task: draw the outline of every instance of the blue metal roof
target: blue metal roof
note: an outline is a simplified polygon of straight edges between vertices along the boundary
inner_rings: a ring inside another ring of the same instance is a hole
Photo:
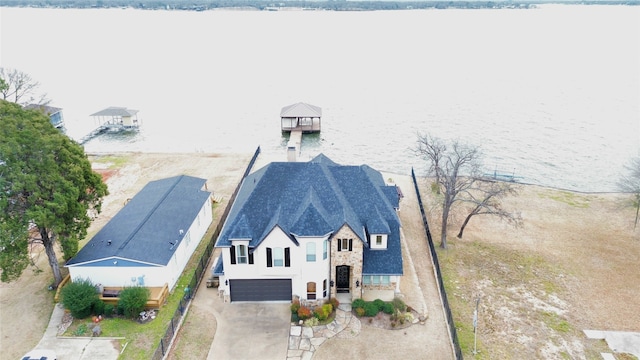
[[[257,247],[275,226],[279,226],[286,234],[300,236],[322,236],[335,232],[346,224],[365,242],[368,233],[377,234],[388,234],[387,250],[371,250],[365,245],[363,272],[367,274],[402,274],[402,259],[400,241],[400,223],[395,210],[399,200],[388,199],[390,192],[380,173],[368,166],[347,166],[337,164],[322,154],[308,162],[273,162],[250,175],[244,181],[216,243],[216,247],[229,247],[232,240],[251,239],[249,247]],[[397,196],[395,185],[390,187]]]
[[[178,247],[178,243],[185,235],[181,231],[186,232],[194,222],[202,207],[210,196],[210,192],[202,190],[206,183],[205,179],[182,175],[150,182],[137,194],[80,250],[76,256],[67,262],[66,266],[75,266],[89,263],[93,264],[102,260],[112,258],[124,259],[135,262],[157,265],[166,265],[169,261]]]

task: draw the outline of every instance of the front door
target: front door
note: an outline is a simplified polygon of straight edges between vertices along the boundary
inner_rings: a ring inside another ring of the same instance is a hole
[[[349,293],[350,275],[350,267],[346,265],[341,266],[336,266],[336,287],[338,293]]]

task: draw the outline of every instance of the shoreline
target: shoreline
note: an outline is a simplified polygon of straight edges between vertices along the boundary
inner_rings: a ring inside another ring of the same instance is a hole
[[[237,151],[221,152],[208,152],[204,151],[200,152],[180,151],[165,152],[149,151],[114,151],[104,152],[95,151],[84,153],[89,157],[112,156],[143,155],[141,154],[170,156],[172,155],[213,156],[245,155],[245,153]],[[619,191],[587,191],[549,185],[540,184],[523,181],[507,181],[498,179],[497,181],[519,185],[568,192],[585,195],[626,195],[631,194]],[[286,155],[283,148],[283,154],[282,159],[278,160],[273,154],[266,155],[262,153],[258,156],[258,160],[255,170],[271,161],[277,161],[286,162]],[[407,174],[375,168],[385,174],[411,177],[410,170]],[[416,174],[417,179],[426,179],[427,177]],[[270,157],[265,161],[261,160],[266,157]]]

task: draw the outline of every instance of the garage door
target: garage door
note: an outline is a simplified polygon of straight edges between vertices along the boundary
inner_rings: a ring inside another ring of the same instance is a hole
[[[292,288],[291,279],[236,279],[234,280],[230,280],[230,285],[231,301],[290,301],[292,297]]]

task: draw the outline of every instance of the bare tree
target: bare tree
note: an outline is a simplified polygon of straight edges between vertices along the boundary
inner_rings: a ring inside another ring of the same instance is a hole
[[[623,192],[631,195],[630,205],[634,207],[636,211],[634,225],[634,231],[636,228],[639,220],[640,208],[640,156],[632,158],[628,165],[625,166],[626,173],[621,178],[618,182],[618,188]]]
[[[429,175],[435,176],[437,185],[443,196],[442,205],[441,247],[447,249],[447,227],[451,209],[455,202],[461,201],[460,195],[466,193],[472,188],[481,168],[481,153],[478,147],[469,146],[456,140],[448,144],[438,138],[427,135],[419,135],[418,144],[414,152],[430,163]]]
[[[515,224],[519,224],[521,220],[519,214],[509,212],[502,208],[500,201],[504,196],[517,194],[516,188],[512,184],[487,181],[481,177],[482,159],[482,153],[479,147],[465,144],[457,140],[447,142],[427,134],[418,134],[418,143],[414,150],[415,154],[429,162],[429,176],[435,177],[435,184],[438,190],[442,195],[442,208],[441,247],[447,249],[447,229],[453,206],[457,203],[467,203],[474,204],[465,219],[458,235],[459,239],[471,218],[476,215],[487,214],[496,215]]]
[[[464,230],[472,217],[476,215],[491,215],[498,216],[501,220],[505,220],[509,223],[515,226],[520,226],[522,223],[522,218],[520,212],[511,212],[504,208],[501,201],[504,197],[517,195],[519,191],[518,187],[514,184],[492,180],[484,180],[478,179],[474,187],[476,191],[468,192],[469,197],[461,201],[463,201],[472,205],[471,209],[462,224],[457,237],[462,238]]]
[[[430,163],[428,171],[431,175],[435,176],[435,183],[440,184],[439,171],[436,171],[440,166],[444,152],[446,151],[446,146],[442,140],[427,134],[422,134],[418,133],[418,143],[415,151],[418,156],[422,156],[429,159],[429,164]],[[439,195],[439,186],[437,189]]]
[[[47,99],[47,94],[38,94],[39,82],[32,79],[30,75],[16,69],[11,69],[0,67],[0,91],[2,94],[3,99],[9,101],[23,105],[28,104],[46,105],[51,101]]]

